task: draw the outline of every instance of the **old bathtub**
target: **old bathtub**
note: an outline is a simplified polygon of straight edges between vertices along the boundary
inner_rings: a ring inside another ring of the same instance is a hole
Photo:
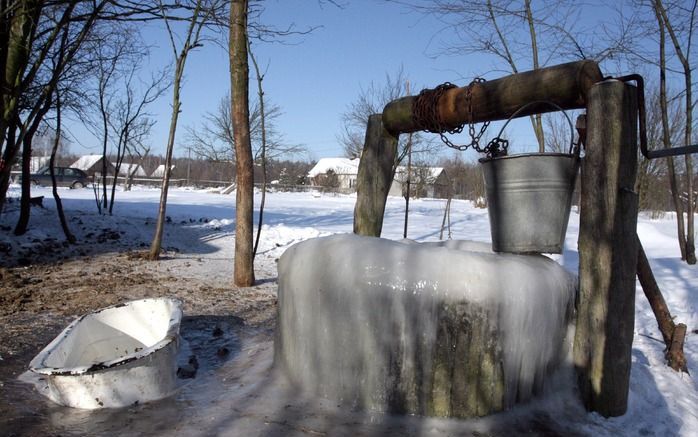
[[[55,402],[66,406],[87,409],[121,407],[164,398],[173,392],[176,386],[176,357],[178,349],[178,336],[182,312],[180,301],[168,298],[153,298],[133,301],[105,308],[83,316],[75,320],[35,357],[30,364],[30,370],[41,376],[42,384],[40,391]]]

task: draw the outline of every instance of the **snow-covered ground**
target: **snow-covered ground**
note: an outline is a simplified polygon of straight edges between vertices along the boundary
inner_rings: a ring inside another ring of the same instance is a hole
[[[637,288],[635,334],[633,349],[629,409],[627,414],[619,418],[605,419],[595,414],[586,414],[574,397],[553,396],[504,414],[512,416],[531,408],[542,410],[562,428],[586,435],[698,435],[698,385],[695,378],[698,369],[698,268],[681,262],[676,241],[675,221],[670,213],[657,221],[642,213],[639,220],[638,233],[674,319],[689,325],[685,348],[690,374],[678,374],[665,365],[661,337],[653,314],[638,283]],[[221,281],[231,279],[234,241],[234,195],[222,195],[200,190],[170,188],[167,213],[171,220],[162,246],[175,253],[174,258],[198,259],[206,262],[187,262],[184,274]],[[256,263],[259,277],[275,278],[275,261],[292,243],[323,235],[352,232],[355,196],[303,193],[268,193],[259,252]],[[139,187],[129,192],[118,192],[113,216],[97,216],[93,191],[87,189],[59,190],[72,227],[88,223],[95,229],[103,228],[116,229],[124,240],[148,244],[152,236],[160,190]],[[0,218],[0,242],[27,251],[47,238],[61,239],[62,235],[55,219],[55,208],[49,188],[33,188],[33,195],[44,195],[45,210],[34,208],[29,233],[21,238],[11,237],[7,227],[14,225],[12,209],[17,207],[16,202],[8,207],[10,211]],[[444,230],[443,238],[490,241],[487,211],[475,208],[470,202],[454,200],[451,205],[450,230]],[[438,241],[446,202],[435,198],[410,201],[408,238],[420,241]],[[393,239],[402,239],[404,219],[404,198],[390,198],[387,205],[382,237]],[[569,270],[576,273],[578,261],[577,242],[580,216],[573,209],[568,229],[564,254],[553,257]],[[410,418],[410,424],[419,421],[423,434],[432,434],[434,430],[458,433],[458,422],[423,418]],[[505,416],[499,415],[481,420],[475,429],[486,432],[489,425]],[[10,196],[18,196],[18,187],[12,186]]]

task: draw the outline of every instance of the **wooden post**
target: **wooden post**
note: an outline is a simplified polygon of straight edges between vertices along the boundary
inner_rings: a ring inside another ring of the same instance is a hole
[[[383,126],[381,113],[369,116],[366,133],[365,142],[360,161],[357,179],[357,199],[354,212],[354,233],[361,235],[380,237],[387,197],[393,178],[393,168],[397,150],[398,136],[390,134]]]
[[[635,280],[638,252],[636,232],[638,195],[633,191],[637,164],[637,101],[635,88],[622,82],[611,80],[596,84],[590,90],[588,99],[586,156],[582,168],[581,183],[582,187],[579,243],[580,265],[580,294],[574,348],[574,360],[581,394],[587,409],[598,412],[606,417],[623,415],[627,409],[634,323]]]

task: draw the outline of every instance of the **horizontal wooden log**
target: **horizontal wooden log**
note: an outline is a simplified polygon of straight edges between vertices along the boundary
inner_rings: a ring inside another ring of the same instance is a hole
[[[471,93],[472,105],[472,121],[467,97],[468,87],[454,88],[445,91],[439,102],[438,107],[446,128],[451,129],[469,122],[477,123],[487,121],[507,119],[525,104],[540,101],[552,102],[564,109],[580,109],[586,106],[586,94],[593,84],[602,80],[603,76],[596,62],[587,60],[574,62],[511,75],[499,79],[473,84]],[[392,101],[386,105],[383,112],[383,123],[386,129],[393,134],[412,132],[420,130],[413,120],[413,106],[416,96],[408,96]],[[517,117],[558,110],[550,105],[534,104],[519,113]]]

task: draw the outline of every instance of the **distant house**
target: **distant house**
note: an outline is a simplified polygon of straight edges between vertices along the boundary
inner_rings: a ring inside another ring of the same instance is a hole
[[[103,170],[103,155],[85,155],[80,157],[77,161],[70,165],[70,167],[77,168],[85,172],[90,176],[94,176],[96,174],[102,174]],[[107,160],[106,162],[107,168],[106,175],[115,175],[115,168],[113,164]]]
[[[162,178],[164,177],[165,169],[165,164],[161,164],[151,173],[150,177],[153,178]],[[173,170],[175,167],[175,165],[171,165],[170,170]]]
[[[308,173],[308,177],[311,186],[319,186],[335,188],[339,191],[355,191],[358,171],[359,159],[337,158],[322,158],[317,163]]]
[[[311,185],[335,188],[339,191],[355,191],[358,172],[359,159],[337,158],[321,158],[308,174]],[[451,182],[443,168],[437,167],[413,166],[411,171],[410,186],[411,196],[422,197],[444,198],[448,197]],[[407,167],[399,166],[396,170],[393,182],[389,192],[389,196],[403,196],[406,190],[407,174]]]
[[[410,185],[410,190],[413,197],[448,198],[451,182],[443,167],[436,167],[413,166],[411,170]],[[393,182],[388,195],[395,196],[404,196],[407,189],[407,166],[399,166],[396,170]]]
[[[119,175],[124,177],[132,175],[136,177],[147,177],[147,174],[140,164],[128,163],[122,162],[119,168]]]

